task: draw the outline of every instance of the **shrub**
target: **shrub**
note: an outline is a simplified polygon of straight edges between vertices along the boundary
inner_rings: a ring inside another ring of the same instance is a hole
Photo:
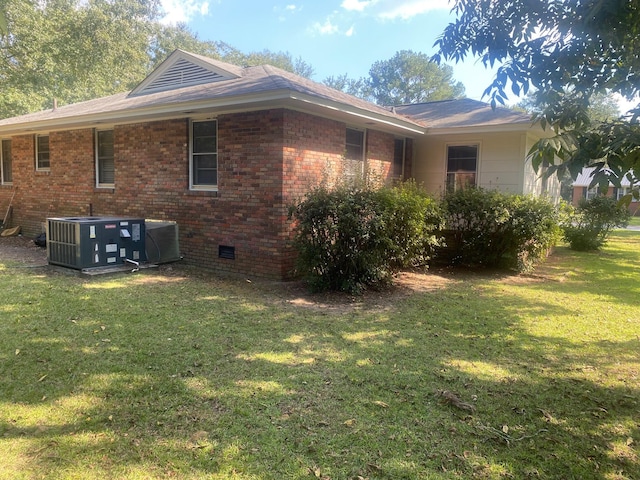
[[[560,232],[558,210],[547,198],[507,194],[492,190],[486,190],[479,188],[467,188],[448,193],[442,198],[447,222],[446,231],[448,259],[449,263],[502,268],[506,267],[520,271],[528,270],[538,261],[543,258],[557,240]]]
[[[612,229],[618,227],[626,227],[630,219],[630,214],[627,208],[612,198],[603,196],[597,196],[589,200],[582,199],[575,212],[564,225],[564,238],[569,244],[571,249],[582,251],[598,250],[605,244]]]
[[[391,188],[383,188],[377,191],[376,197],[384,217],[385,225],[385,235],[388,239],[388,249],[386,253],[390,268],[394,271],[405,268],[426,266],[432,257],[435,249],[440,243],[439,237],[437,233],[443,225],[443,216],[440,204],[413,181],[408,181]]]
[[[376,190],[364,186],[342,185],[330,190],[322,186],[312,190],[300,204],[292,208],[290,213],[296,222],[294,245],[298,252],[298,271],[306,277],[313,290],[336,290],[358,293],[368,287],[377,287],[389,282],[394,272],[407,266],[424,265],[429,259],[436,240],[432,232],[441,223],[436,202],[411,183],[392,188],[386,187]]]

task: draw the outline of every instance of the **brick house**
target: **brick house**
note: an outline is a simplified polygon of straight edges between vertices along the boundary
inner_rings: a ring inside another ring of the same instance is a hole
[[[504,129],[515,138],[516,150],[499,158],[520,179],[516,190],[529,194],[526,178],[532,174],[523,153],[532,126],[521,121],[515,129],[513,117],[497,110],[487,118],[472,115],[452,142],[444,138],[438,155],[415,156],[416,145],[428,150],[429,121],[422,115],[381,107],[268,65],[243,68],[177,50],[132,91],[0,121],[1,164],[0,207],[6,207],[13,197],[12,225],[20,225],[26,235],[38,235],[47,217],[119,216],[173,220],[179,224],[181,251],[186,261],[222,271],[279,279],[289,277],[296,257],[289,244],[293,226],[288,219],[288,207],[302,198],[313,185],[356,176],[367,176],[383,182],[414,177],[414,170],[429,172],[429,163],[447,163],[439,183],[444,185],[458,169],[477,169],[474,184],[483,176],[483,165],[492,164],[488,158],[481,162],[481,144],[493,135],[504,140]],[[451,147],[468,145],[470,138],[474,162],[468,161],[469,149]],[[477,101],[466,109],[486,110],[487,106]],[[468,159],[449,158],[452,152]],[[439,139],[437,125],[431,135]],[[458,104],[441,105],[440,111]],[[452,135],[451,128],[441,134]]]
[[[574,206],[578,205],[581,199],[589,199],[599,195],[603,195],[614,198],[618,200],[631,193],[632,186],[629,180],[626,176],[622,178],[620,187],[616,187],[610,183],[606,192],[600,192],[598,186],[591,187],[592,175],[595,168],[584,168],[572,184],[572,198],[571,202]],[[640,215],[640,202],[636,199],[632,199],[628,208],[632,215]]]

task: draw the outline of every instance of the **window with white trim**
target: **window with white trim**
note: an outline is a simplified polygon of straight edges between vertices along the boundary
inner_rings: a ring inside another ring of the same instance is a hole
[[[115,184],[114,142],[114,130],[96,130],[96,150],[95,154],[96,162],[96,183],[97,187],[104,187],[113,188]]]
[[[1,184],[12,184],[12,164],[11,143],[11,139],[4,139],[1,141],[0,158],[0,164]]]
[[[36,159],[36,170],[41,171],[39,170],[48,171],[50,168],[50,158],[49,139],[49,135],[36,135],[36,151],[35,155]]]
[[[453,191],[471,186],[475,186],[477,179],[478,153],[479,149],[479,145],[451,145],[447,147],[447,167],[446,186],[448,191]]]
[[[616,188],[616,200],[620,200],[627,195],[631,193],[631,191],[630,187],[620,187]]]
[[[346,128],[346,152],[345,152],[347,160],[353,160],[362,161],[364,158],[364,131],[350,128]]]
[[[584,197],[586,200],[590,200],[600,195],[601,194],[598,185],[597,185],[593,187],[584,187]]]
[[[217,136],[217,120],[205,120],[203,121],[191,121],[190,126],[190,188],[195,189],[202,189],[217,190],[218,182]]]

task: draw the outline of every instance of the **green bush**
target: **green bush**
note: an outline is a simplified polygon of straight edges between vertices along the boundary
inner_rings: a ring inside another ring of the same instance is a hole
[[[598,250],[605,244],[612,229],[619,227],[627,227],[631,216],[625,205],[620,204],[612,198],[603,196],[597,196],[589,200],[582,199],[574,213],[564,225],[564,238],[569,244],[571,249],[582,251]]]
[[[391,188],[387,187],[377,190],[365,186],[343,185],[330,190],[322,186],[311,191],[301,203],[291,209],[290,215],[296,222],[294,245],[298,253],[298,271],[307,278],[310,286],[315,290],[335,290],[357,293],[368,287],[377,287],[387,283],[395,272],[402,268],[426,264],[437,241],[433,233],[441,221],[437,203],[412,183]]]
[[[479,188],[467,188],[448,193],[442,198],[446,219],[446,238],[449,244],[443,251],[449,263],[498,268],[509,268],[521,271],[527,270],[544,257],[557,240],[560,234],[558,209],[547,198],[507,194],[492,190],[486,190]]]

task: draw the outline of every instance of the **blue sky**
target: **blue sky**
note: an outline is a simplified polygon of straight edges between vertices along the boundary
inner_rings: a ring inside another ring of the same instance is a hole
[[[330,76],[345,74],[352,78],[365,77],[374,61],[390,59],[399,50],[410,50],[430,54],[436,53],[433,44],[448,23],[454,19],[447,0],[162,0],[168,23],[184,22],[204,40],[223,41],[244,52],[265,50],[289,52],[294,58],[301,57],[314,68],[315,74],[313,79],[320,82]],[[462,64],[453,64],[455,79],[464,83],[467,97],[480,100],[493,75],[473,58]]]

